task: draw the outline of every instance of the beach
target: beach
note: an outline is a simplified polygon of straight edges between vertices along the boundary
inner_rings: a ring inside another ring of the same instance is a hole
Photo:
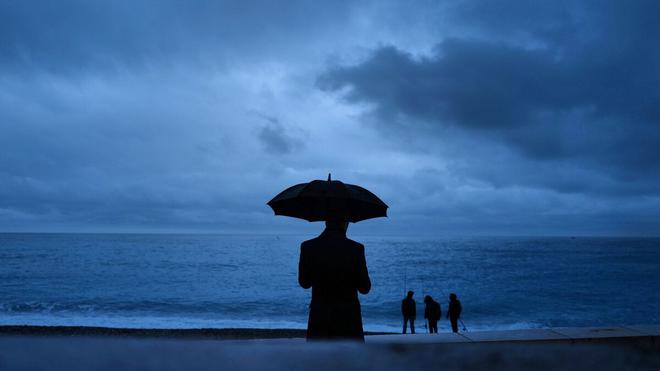
[[[502,343],[518,342],[535,343],[585,343],[616,344],[625,343],[646,345],[653,347],[660,346],[660,325],[639,325],[633,326],[583,327],[571,327],[536,329],[460,332],[456,333],[446,332],[435,334],[424,333],[406,334],[387,332],[365,332],[365,342],[375,344],[423,344],[456,343],[487,343],[491,342]],[[181,329],[116,328],[108,327],[64,326],[41,326],[22,325],[18,326],[0,326],[0,337],[76,337],[156,339],[207,340],[261,340],[276,339],[301,340],[305,338],[306,330],[302,329],[221,328]]]
[[[39,326],[23,325],[21,326],[0,326],[0,336],[47,336],[110,337],[157,338],[184,339],[240,340],[267,339],[300,338],[305,338],[306,329],[270,329],[248,328],[216,328],[194,329],[154,329],[71,326]],[[389,333],[379,332],[366,332],[365,335],[383,335]]]

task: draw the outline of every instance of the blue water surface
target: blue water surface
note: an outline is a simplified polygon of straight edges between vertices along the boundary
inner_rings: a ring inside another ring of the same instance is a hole
[[[121,234],[0,234],[0,324],[65,325],[178,328],[222,327],[305,328],[310,292],[297,286],[297,267],[300,242],[312,236]],[[419,317],[423,316],[423,295],[433,295],[445,311],[448,293],[456,292],[464,307],[463,319],[468,329],[496,329],[660,323],[660,238],[527,238],[523,237],[471,238],[424,238],[359,236],[353,238],[365,244],[368,265],[373,284],[372,291],[361,299],[366,330],[400,330],[400,302],[406,290],[415,290]],[[440,325],[446,331],[449,324],[444,320]]]

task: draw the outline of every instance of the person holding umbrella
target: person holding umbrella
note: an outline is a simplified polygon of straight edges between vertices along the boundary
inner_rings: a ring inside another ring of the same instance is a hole
[[[367,268],[363,245],[347,238],[346,234],[348,223],[341,213],[328,217],[325,230],[316,238],[306,241],[301,244],[298,279],[300,286],[306,289],[312,287],[312,297],[309,316],[307,339],[353,338],[363,340],[363,331],[360,305],[357,293],[366,294],[370,291],[371,284]]]
[[[364,341],[364,337],[361,310],[358,294],[367,294],[371,287],[363,245],[346,237],[348,223],[386,215],[387,205],[366,189],[337,181],[332,181],[329,174],[327,181],[316,180],[291,187],[282,192],[268,203],[276,214],[301,218],[310,221],[325,221],[325,229],[318,237],[301,243],[298,277],[299,285],[306,289],[312,289],[307,335],[307,340],[336,339],[348,339]]]

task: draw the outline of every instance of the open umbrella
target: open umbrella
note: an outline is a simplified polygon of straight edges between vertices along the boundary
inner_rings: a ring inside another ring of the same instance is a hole
[[[332,180],[329,173],[327,181],[317,180],[292,186],[284,190],[267,203],[272,208],[276,215],[281,215],[304,219],[308,221],[326,221],[329,215],[340,213],[347,216],[348,221],[353,222],[379,217],[386,217],[388,206],[373,193],[357,185],[347,184],[340,181]]]

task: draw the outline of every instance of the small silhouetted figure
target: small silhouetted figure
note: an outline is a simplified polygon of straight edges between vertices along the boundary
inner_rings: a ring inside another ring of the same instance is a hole
[[[413,299],[414,291],[407,291],[407,297],[402,300],[401,309],[403,317],[403,334],[406,334],[408,320],[410,323],[411,334],[415,334],[414,322],[416,318],[416,304]]]
[[[451,293],[449,296],[450,301],[449,302],[449,307],[447,312],[447,316],[451,323],[452,330],[454,333],[458,332],[458,321],[460,318],[461,311],[462,309],[461,304],[457,297],[455,293]]]
[[[427,295],[424,300],[425,306],[424,318],[427,319],[429,327],[429,333],[438,333],[437,327],[437,323],[441,317],[441,307],[439,303],[433,300],[431,296]]]
[[[302,243],[300,256],[298,277],[300,286],[306,289],[312,287],[312,295],[308,323],[307,340],[326,339],[352,339],[364,341],[364,337],[361,314],[361,309],[357,293],[366,294],[370,291],[371,284],[367,269],[363,245],[347,238],[346,233],[348,223],[343,217],[336,217],[331,220],[327,221],[325,230],[317,237]]]

